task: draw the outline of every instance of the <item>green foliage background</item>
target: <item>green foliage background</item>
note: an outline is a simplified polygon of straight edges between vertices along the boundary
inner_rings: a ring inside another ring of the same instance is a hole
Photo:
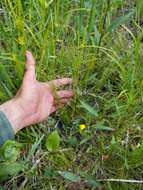
[[[38,80],[45,81],[64,76],[73,78],[73,87],[75,94],[74,100],[66,107],[50,118],[47,122],[25,129],[18,134],[16,138],[23,146],[20,151],[18,145],[11,145],[16,153],[16,160],[10,160],[1,156],[1,163],[0,167],[10,168],[17,165],[17,169],[14,173],[7,175],[7,180],[2,182],[2,187],[6,189],[100,189],[142,189],[142,185],[122,182],[96,182],[99,180],[112,178],[123,179],[133,179],[142,180],[143,156],[143,145],[142,141],[143,133],[143,113],[142,109],[143,105],[143,55],[142,50],[143,32],[142,28],[143,24],[143,2],[139,0],[47,0],[0,0],[0,99],[1,103],[14,96],[21,83],[23,77],[25,58],[25,52],[27,49],[32,51],[36,59],[36,71]],[[49,152],[46,148],[45,144],[47,137],[56,127],[61,139],[60,148],[54,152]],[[79,124],[84,124],[88,127],[82,132],[79,129]],[[19,173],[19,164],[21,167],[21,173]]]

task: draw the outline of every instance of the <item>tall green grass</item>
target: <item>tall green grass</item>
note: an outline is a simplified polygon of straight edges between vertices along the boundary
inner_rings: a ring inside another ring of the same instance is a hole
[[[37,79],[43,81],[66,76],[73,78],[73,88],[76,95],[70,105],[59,111],[46,122],[23,130],[16,136],[17,141],[21,142],[23,147],[20,152],[19,145],[12,145],[18,152],[17,156],[14,162],[3,160],[0,171],[6,171],[0,173],[0,176],[5,174],[8,178],[1,185],[6,189],[74,189],[108,189],[142,189],[141,183],[137,184],[121,182],[98,182],[98,180],[111,178],[124,179],[135,179],[142,180],[142,169],[143,165],[142,158],[143,117],[142,106],[143,85],[142,42],[143,35],[142,24],[142,18],[143,3],[139,0],[130,1],[116,0],[48,0],[1,0],[0,5],[0,95],[1,103],[14,96],[21,83],[23,77],[25,60],[25,52],[27,49],[32,51],[36,59],[36,65]],[[52,153],[47,150],[45,144],[47,137],[56,127],[61,137],[61,142],[59,151]],[[6,168],[12,171],[17,165],[17,168],[9,178]],[[82,132],[78,129],[80,124],[85,124],[87,127]],[[23,168],[19,169],[19,164]],[[9,166],[4,164],[8,162]]]

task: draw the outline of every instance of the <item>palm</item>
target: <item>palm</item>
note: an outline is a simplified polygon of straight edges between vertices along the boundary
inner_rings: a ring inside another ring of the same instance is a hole
[[[67,78],[54,80],[55,81],[45,82],[45,83],[37,81],[35,77],[35,62],[33,57],[31,53],[27,51],[27,57],[28,59],[26,65],[27,71],[26,71],[22,85],[16,96],[17,99],[19,99],[18,105],[19,104],[23,112],[27,115],[27,119],[25,119],[25,126],[43,121],[43,120],[47,119],[49,115],[55,111],[56,111],[57,107],[56,101],[54,95],[53,95],[51,86],[58,87],[71,83],[71,79]],[[66,90],[61,90],[56,92],[57,95],[60,103],[63,104],[69,101],[69,98],[71,98],[73,94],[72,91]]]

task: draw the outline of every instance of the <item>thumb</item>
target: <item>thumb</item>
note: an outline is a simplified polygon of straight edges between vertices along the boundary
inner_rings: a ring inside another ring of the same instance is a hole
[[[34,80],[35,78],[35,61],[33,56],[31,52],[30,51],[26,51],[26,71],[24,76],[24,80]]]

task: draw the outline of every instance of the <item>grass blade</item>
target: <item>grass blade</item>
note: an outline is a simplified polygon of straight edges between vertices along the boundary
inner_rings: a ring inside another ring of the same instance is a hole
[[[83,101],[80,101],[81,105],[80,107],[84,108],[84,109],[90,113],[90,114],[94,116],[98,116],[98,114],[96,110],[94,109],[88,104]]]
[[[117,18],[112,22],[111,23],[107,30],[107,32],[112,32],[117,29],[120,25],[124,24],[131,19],[134,14],[134,11],[131,12],[123,16],[121,16]]]
[[[73,182],[79,182],[81,180],[80,176],[77,175],[70,172],[64,171],[59,171],[58,173],[64,178]]]

